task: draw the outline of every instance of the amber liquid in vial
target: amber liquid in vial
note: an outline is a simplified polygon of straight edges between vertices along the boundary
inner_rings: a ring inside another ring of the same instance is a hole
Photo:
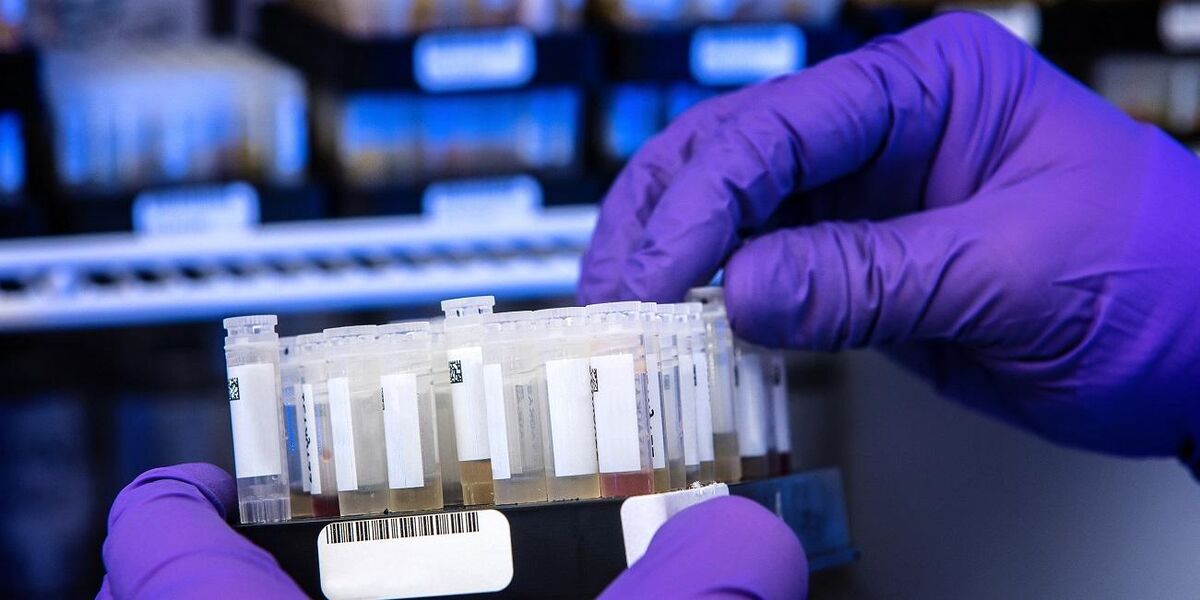
[[[494,492],[494,483],[490,458],[472,461],[459,461],[459,469],[462,486],[463,504],[467,506],[486,505],[491,505],[495,503]]]
[[[702,481],[702,469],[701,465],[685,465],[685,477],[686,485],[690,487],[691,486]]]
[[[742,479],[741,466],[741,459],[738,452],[737,433],[720,433],[714,432],[714,449],[715,459],[714,463],[716,480],[725,483],[736,483]]]
[[[417,488],[390,489],[389,512],[401,512],[439,510],[443,508],[443,500],[440,485],[428,485]]]
[[[717,481],[714,461],[701,461],[699,469],[699,480],[705,483]]]
[[[386,487],[369,491],[358,490],[338,493],[338,503],[341,516],[348,516],[383,513],[386,509],[388,500]]]
[[[654,469],[653,473],[654,489],[655,492],[666,492],[672,489],[670,478],[670,472],[668,468],[663,468],[659,469]]]
[[[293,518],[302,517],[309,517],[314,516],[313,507],[313,496],[305,493],[297,493],[293,491],[290,497],[291,513]]]
[[[649,494],[654,493],[654,480],[650,473],[639,471],[638,472],[616,473],[601,473],[599,477],[601,496],[608,498],[615,498]]]
[[[592,474],[564,477],[548,477],[548,486],[547,493],[549,501],[592,499],[600,497],[600,482],[598,474]]]

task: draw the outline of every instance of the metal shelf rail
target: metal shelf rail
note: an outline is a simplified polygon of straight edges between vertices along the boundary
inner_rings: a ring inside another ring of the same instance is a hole
[[[397,307],[462,295],[489,293],[504,298],[545,297],[570,294],[578,275],[578,263],[596,220],[595,206],[553,207],[523,215],[469,214],[461,218],[404,216],[270,224],[242,231],[172,235],[106,234],[0,241],[0,331],[8,331],[200,320],[238,313],[357,309]]]

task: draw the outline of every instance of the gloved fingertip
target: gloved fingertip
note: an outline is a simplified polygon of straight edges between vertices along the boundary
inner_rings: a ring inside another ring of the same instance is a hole
[[[784,280],[779,274],[778,265],[785,257],[779,236],[771,235],[749,240],[733,253],[725,266],[723,283],[727,313],[733,331],[740,337],[754,343],[769,347],[795,346],[794,332],[789,317],[795,313],[794,308],[787,305],[790,300],[806,296],[804,271],[797,271]]]
[[[231,475],[219,467],[208,463],[185,463],[183,464],[154,468],[141,474],[122,490],[113,506],[114,512],[120,504],[121,499],[135,490],[163,480],[177,481],[188,484],[194,487],[208,500],[224,520],[237,507],[236,483]]]

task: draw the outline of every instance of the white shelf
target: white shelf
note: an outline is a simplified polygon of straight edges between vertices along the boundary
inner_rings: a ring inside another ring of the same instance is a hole
[[[416,217],[395,217],[272,224],[244,232],[180,236],[141,236],[134,234],[110,234],[9,241],[0,243],[0,330],[22,330],[198,320],[240,313],[391,307],[431,302],[448,297],[486,293],[506,299],[571,294],[578,276],[578,262],[596,221],[595,207],[550,208],[532,217],[457,222]]]

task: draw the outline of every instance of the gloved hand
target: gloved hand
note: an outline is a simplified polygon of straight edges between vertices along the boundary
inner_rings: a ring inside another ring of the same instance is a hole
[[[730,496],[709,500],[679,512],[659,528],[642,558],[626,570],[604,591],[598,600],[681,598],[754,598],[764,600],[804,600],[807,589],[807,562],[799,540],[788,526],[764,507],[748,499]]]
[[[942,393],[1062,443],[1125,455],[1178,455],[1196,471],[1200,428],[1200,161],[1156,128],[1134,121],[1068,77],[986,17],[953,13],[802,71],[698,105],[645,145],[617,180],[603,205],[597,230],[583,263],[580,299],[584,302],[629,298],[677,302],[689,287],[705,283],[725,263],[724,285],[732,327],[741,337],[772,346],[827,350],[877,345],[930,379]]]
[[[224,520],[237,506],[235,482],[226,472],[212,465],[196,463],[154,469],[141,475],[120,492],[110,511],[108,536],[103,545],[103,558],[108,572],[97,598],[305,598],[303,593],[268,553],[252,544],[228,526]]]
[[[303,593],[270,555],[234,531],[224,520],[236,504],[235,482],[226,472],[212,465],[197,463],[154,469],[139,476],[119,494],[112,507],[102,555],[108,572],[96,598],[305,598]],[[642,559],[611,584],[604,596],[611,598],[712,597],[741,597],[803,599],[807,578],[807,565],[801,544],[789,527],[764,508],[749,500],[731,497],[715,499],[680,512],[659,529]]]

